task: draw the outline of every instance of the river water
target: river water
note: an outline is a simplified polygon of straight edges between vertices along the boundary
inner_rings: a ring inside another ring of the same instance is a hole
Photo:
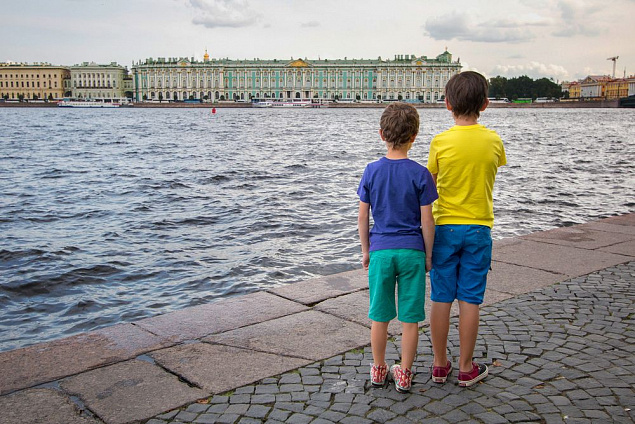
[[[215,115],[208,109],[136,109],[0,108],[0,351],[146,317],[231,296],[357,268],[361,259],[356,230],[357,186],[365,164],[380,157],[385,151],[377,132],[381,109],[219,109]],[[496,224],[492,236],[499,239],[634,211],[635,109],[501,109],[485,110],[480,122],[499,132],[506,146],[508,165],[500,169],[495,189]],[[452,125],[450,113],[442,109],[421,109],[421,130],[410,157],[425,164],[430,137]]]

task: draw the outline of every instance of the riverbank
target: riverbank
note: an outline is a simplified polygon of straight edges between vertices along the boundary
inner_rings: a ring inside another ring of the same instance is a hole
[[[619,108],[619,100],[607,100],[605,101],[588,101],[582,102],[574,101],[543,103],[490,103],[489,108],[536,108],[540,109],[545,108]],[[252,108],[251,103],[235,102],[199,103],[185,103],[181,102],[173,103],[160,103],[138,102],[134,104],[133,108],[203,108]],[[331,108],[348,109],[371,108],[385,108],[388,103],[363,103],[331,103],[326,107]],[[0,107],[29,108],[42,108],[57,107],[57,103],[4,102],[0,102]],[[424,109],[429,108],[445,108],[445,103],[412,103],[415,107]],[[131,107],[123,107],[120,109],[128,109]]]
[[[370,321],[366,317],[368,294],[366,275],[360,270],[322,277],[246,295],[239,296],[55,341],[0,353],[0,424],[43,422],[67,423],[194,422],[362,422],[415,422],[441,416],[445,422],[481,421],[486,422],[544,421],[561,423],[568,419],[633,421],[635,373],[633,318],[635,275],[635,212],[574,226],[555,229],[496,241],[475,356],[479,361],[489,364],[491,376],[471,389],[461,389],[451,382],[439,386],[429,382],[430,351],[429,332],[424,321],[413,389],[409,395],[398,394],[391,385],[376,390],[368,385]],[[389,362],[398,360],[399,325],[390,324]],[[452,322],[450,350],[453,360],[457,356],[456,311]]]

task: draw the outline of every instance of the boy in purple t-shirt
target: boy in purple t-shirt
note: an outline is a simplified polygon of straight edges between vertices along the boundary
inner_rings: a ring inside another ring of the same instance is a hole
[[[379,133],[387,148],[386,156],[367,165],[358,188],[359,204],[358,229],[361,243],[364,269],[368,270],[370,300],[369,317],[372,321],[371,332],[371,346],[374,362],[371,366],[371,382],[374,387],[383,386],[388,372],[385,356],[389,322],[396,317],[402,322],[402,351],[401,364],[390,367],[390,372],[398,391],[403,393],[410,390],[413,374],[411,370],[415,358],[418,341],[418,322],[425,320],[425,273],[430,270],[435,228],[431,208],[438,195],[430,172],[424,167],[408,158],[408,153],[418,133],[419,125],[419,114],[413,106],[403,103],[391,103],[381,116]],[[369,232],[369,214],[372,210],[374,225]],[[397,309],[395,303],[395,285],[397,289]]]

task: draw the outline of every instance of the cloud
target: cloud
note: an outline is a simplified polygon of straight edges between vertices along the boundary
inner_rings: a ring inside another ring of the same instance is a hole
[[[251,26],[258,22],[261,18],[260,14],[252,10],[247,0],[189,0],[189,5],[195,10],[196,14],[192,22],[195,24],[204,26],[208,28],[227,27],[235,28]]]
[[[561,21],[560,28],[553,32],[553,35],[559,37],[572,37],[578,35],[588,36],[590,37],[599,35],[602,31],[597,23],[598,21],[593,15],[602,10],[599,5],[589,6],[585,5],[578,1],[576,2],[566,0],[558,1],[557,7],[560,11]]]
[[[308,28],[313,27],[319,27],[320,25],[320,23],[316,21],[309,21],[311,22],[302,23],[301,26],[302,27]]]
[[[462,41],[468,41],[494,43],[518,43],[534,40],[534,34],[530,31],[528,27],[540,25],[544,25],[544,23],[538,22],[525,22],[509,20],[509,19],[504,20],[490,21],[473,24],[466,13],[462,13],[452,12],[452,13],[437,17],[428,19],[424,26],[426,33],[434,39],[439,40],[447,40],[456,39]]]
[[[545,64],[533,61],[527,64],[521,65],[496,65],[492,70],[490,74],[495,76],[512,77],[517,77],[523,75],[536,79],[543,78],[543,77],[552,78],[555,80],[566,80],[570,77],[568,71],[563,66],[552,64]]]

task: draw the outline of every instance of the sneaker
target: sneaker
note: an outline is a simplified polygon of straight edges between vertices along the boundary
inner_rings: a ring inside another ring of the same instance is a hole
[[[371,367],[370,372],[371,382],[372,386],[377,387],[381,387],[384,385],[386,377],[388,372],[388,368],[387,364],[379,366],[374,364]]]
[[[479,364],[475,362],[472,362],[472,367],[473,367],[471,372],[459,372],[458,379],[458,383],[460,387],[468,387],[480,381],[485,378],[488,374],[488,367],[483,364]]]
[[[413,374],[411,370],[402,368],[400,365],[395,364],[390,368],[391,376],[395,383],[396,390],[401,393],[407,393],[410,391],[412,380]]]
[[[448,377],[452,370],[452,366],[450,361],[448,360],[445,367],[435,366],[432,367],[432,381],[436,383],[445,383]]]

